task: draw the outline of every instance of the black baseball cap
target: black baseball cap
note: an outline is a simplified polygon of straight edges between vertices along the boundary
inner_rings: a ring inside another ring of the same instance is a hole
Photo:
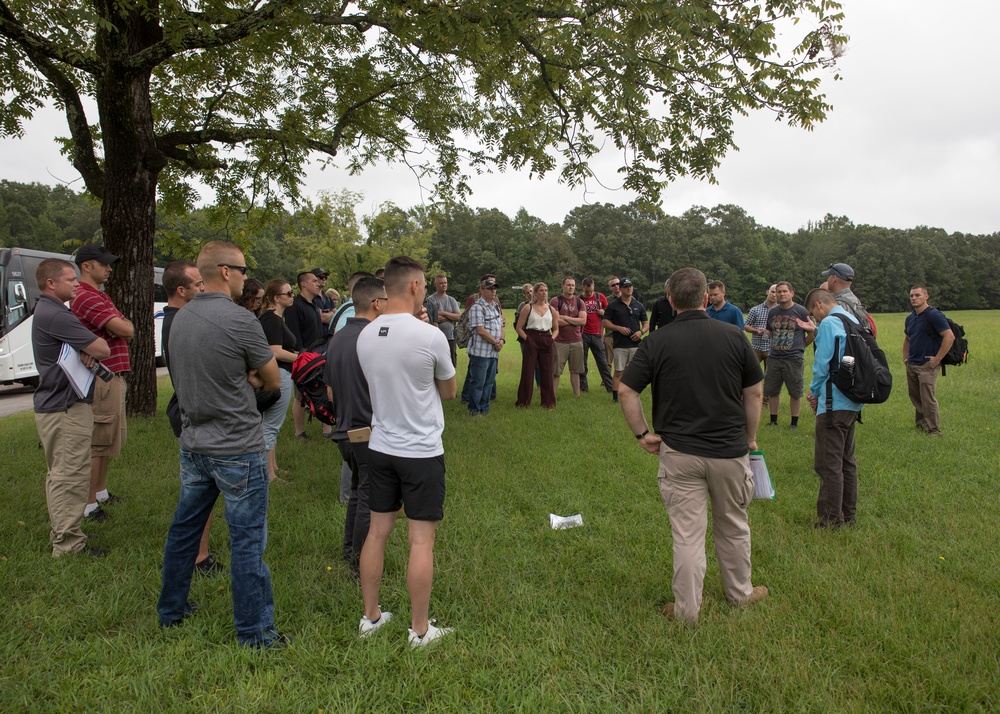
[[[88,244],[81,247],[77,252],[75,259],[76,264],[79,265],[86,261],[95,260],[105,265],[110,265],[119,260],[119,257],[111,253],[103,246],[96,244]]]
[[[632,287],[633,283],[627,278],[620,280],[619,287],[621,288]]]
[[[325,278],[329,275],[328,271],[327,271],[320,267],[317,267],[310,270],[311,273],[319,278]]]

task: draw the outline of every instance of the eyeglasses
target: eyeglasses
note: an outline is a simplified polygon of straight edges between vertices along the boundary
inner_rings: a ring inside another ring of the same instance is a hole
[[[233,270],[238,270],[242,275],[246,276],[248,271],[248,266],[244,265],[218,264],[217,263],[217,267],[226,267]]]
[[[387,301],[389,299],[386,297],[376,297],[371,300],[372,303],[378,303],[378,301],[383,300]]]
[[[620,285],[620,283],[609,283],[609,288],[613,288],[621,286]]]

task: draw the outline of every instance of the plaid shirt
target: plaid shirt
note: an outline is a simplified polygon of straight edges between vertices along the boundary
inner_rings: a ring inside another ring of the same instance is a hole
[[[503,325],[502,314],[498,303],[487,303],[483,298],[479,298],[469,310],[469,318],[468,322],[471,333],[466,351],[469,356],[492,358],[498,358],[499,354],[490,342],[479,335],[475,327],[482,326],[494,340],[499,340],[503,335]]]
[[[760,304],[751,308],[747,316],[746,325],[747,326],[759,329],[766,329],[769,308],[765,301]],[[754,350],[758,352],[770,352],[770,336],[754,334],[751,340],[751,345]]]
[[[127,343],[125,339],[113,336],[105,328],[108,322],[117,317],[124,319],[124,315],[116,308],[108,295],[81,281],[76,295],[70,303],[70,308],[79,320],[98,337],[105,339],[109,346],[111,355],[101,363],[116,374],[130,371],[130,361]]]

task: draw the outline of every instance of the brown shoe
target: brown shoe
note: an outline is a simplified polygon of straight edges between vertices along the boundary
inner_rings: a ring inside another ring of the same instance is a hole
[[[674,608],[674,602],[669,602],[671,603],[667,603],[663,606],[662,613],[666,618],[671,620],[675,619]]]
[[[738,607],[745,609],[768,597],[769,593],[767,586],[754,586],[751,594],[745,601],[738,605]]]

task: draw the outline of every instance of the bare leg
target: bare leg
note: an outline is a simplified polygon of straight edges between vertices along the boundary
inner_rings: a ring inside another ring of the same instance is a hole
[[[411,629],[418,634],[427,633],[429,603],[433,578],[433,552],[437,522],[431,521],[419,521],[409,520],[409,531],[410,553],[407,572],[407,585],[411,602]]]
[[[110,457],[106,456],[91,457],[91,474],[90,489],[88,497],[88,505],[97,503],[96,494],[106,488],[106,479],[109,462]]]
[[[623,373],[622,371],[615,371],[613,377],[613,383],[612,387],[614,392],[618,391],[620,383],[620,379]]]
[[[798,417],[800,414],[801,404],[802,398],[790,398],[790,413],[792,417]]]
[[[272,481],[277,477],[276,454],[274,449],[266,451],[266,455],[268,468],[269,480]]]
[[[361,552],[360,564],[361,583],[365,614],[372,623],[381,617],[378,601],[384,565],[384,553],[386,544],[395,524],[397,513],[378,513],[372,512],[368,534]]]
[[[293,395],[292,406],[292,410],[295,435],[302,434],[305,430],[305,413],[304,408],[299,401],[297,395]]]
[[[553,392],[556,393],[558,392],[559,383],[560,381],[560,377],[558,376],[553,376]]]

